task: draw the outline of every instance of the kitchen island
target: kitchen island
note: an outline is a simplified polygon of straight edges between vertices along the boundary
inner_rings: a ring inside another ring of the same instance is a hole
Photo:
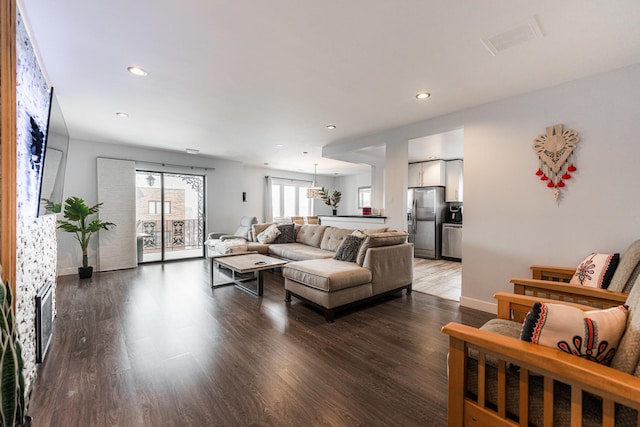
[[[386,216],[370,215],[328,215],[326,216],[319,216],[320,224],[341,228],[357,230],[355,229],[375,229],[384,227],[386,222]]]

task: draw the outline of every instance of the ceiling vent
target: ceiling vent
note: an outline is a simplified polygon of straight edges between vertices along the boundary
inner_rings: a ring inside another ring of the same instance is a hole
[[[503,51],[518,45],[520,45],[535,39],[543,37],[542,31],[538,25],[535,18],[531,18],[527,23],[518,26],[514,28],[486,39],[481,39],[482,44],[488,49],[490,53],[494,56]]]

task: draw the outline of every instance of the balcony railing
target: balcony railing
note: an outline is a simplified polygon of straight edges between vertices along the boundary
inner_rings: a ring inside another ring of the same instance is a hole
[[[165,250],[181,250],[202,248],[203,242],[202,228],[197,219],[187,219],[183,220],[164,220],[164,238]],[[143,249],[145,253],[152,252],[157,252],[161,250],[162,238],[161,220],[140,220],[137,224],[137,232],[145,235],[143,238]]]

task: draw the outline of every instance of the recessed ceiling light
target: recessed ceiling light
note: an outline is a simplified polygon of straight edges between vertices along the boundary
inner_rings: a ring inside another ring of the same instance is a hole
[[[276,147],[281,148],[285,145],[282,144],[276,144]]]
[[[124,112],[117,112],[115,113],[118,117],[127,118],[129,117],[129,114]]]
[[[146,76],[148,73],[142,67],[136,66],[129,66],[127,69],[130,73],[135,75],[138,76]]]
[[[336,126],[331,124],[329,125],[327,125],[326,128],[330,130],[336,129]]]
[[[428,92],[421,92],[416,95],[417,100],[418,99],[426,99],[430,97],[432,95]]]

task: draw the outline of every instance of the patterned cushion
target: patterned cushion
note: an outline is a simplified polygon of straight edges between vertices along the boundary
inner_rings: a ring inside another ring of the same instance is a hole
[[[254,242],[258,242],[257,237],[262,232],[271,225],[274,223],[257,223],[259,224],[254,224],[252,225],[252,229],[249,235],[251,239],[250,240]]]
[[[284,224],[276,225],[280,233],[276,238],[273,243],[275,244],[290,243],[295,243],[295,224],[291,223],[292,224]]]
[[[280,235],[280,231],[276,225],[273,224],[268,227],[262,232],[257,235],[258,242],[265,244],[269,243],[273,243],[275,239]]]
[[[336,251],[334,259],[344,261],[351,262],[355,263],[357,259],[359,249],[361,245],[364,240],[364,238],[351,235],[347,235],[343,241]]]
[[[570,282],[572,284],[585,286],[589,287],[607,289],[618,265],[620,257],[618,253],[612,254],[602,254],[592,253],[580,264]]]
[[[560,304],[550,304],[537,302],[532,307],[523,324],[521,339],[529,342],[559,349],[565,352],[596,362],[609,365],[614,356],[625,328],[627,317],[627,308],[623,306],[614,307],[602,310],[583,311],[579,308]]]

